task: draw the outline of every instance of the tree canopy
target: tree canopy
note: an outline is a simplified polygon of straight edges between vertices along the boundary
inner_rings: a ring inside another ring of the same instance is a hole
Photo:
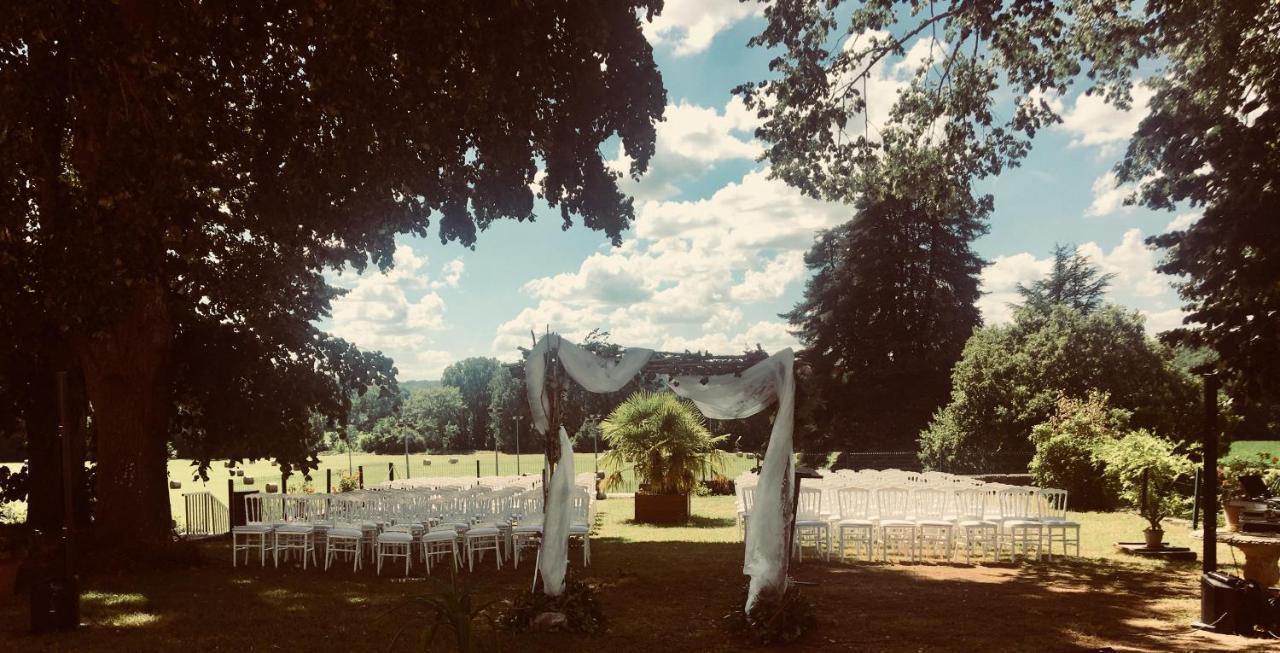
[[[492,392],[492,386],[495,377],[508,373],[496,359],[483,357],[470,357],[449,365],[443,372],[441,381],[444,385],[456,388],[466,408],[466,420],[463,427],[465,432],[465,444],[473,448],[494,448],[490,426],[490,415]]]
[[[1056,245],[1052,253],[1053,259],[1052,267],[1048,275],[1029,284],[1018,283],[1016,288],[1023,301],[1023,306],[1030,310],[1046,314],[1056,305],[1064,305],[1084,313],[1092,312],[1103,304],[1106,290],[1115,274],[1102,274],[1096,265],[1077,252],[1073,245]]]
[[[286,3],[263,6],[220,3],[148,3],[125,0],[113,3],[26,3],[9,8],[0,24],[0,155],[6,170],[0,189],[0,343],[34,355],[9,356],[3,387],[21,385],[40,367],[82,370],[98,440],[98,526],[128,541],[163,539],[169,526],[164,454],[174,421],[208,441],[260,435],[253,452],[305,467],[308,454],[289,425],[307,422],[313,409],[339,417],[352,390],[394,381],[389,362],[315,329],[339,291],[325,283],[324,270],[391,266],[396,233],[426,235],[434,217],[437,237],[469,246],[496,219],[532,220],[535,197],[558,209],[566,228],[576,219],[618,243],[634,212],[600,153],[606,139],[620,138],[636,176],[646,170],[666,96],[640,22],[661,8],[656,0],[602,3]],[[235,435],[244,407],[259,425],[253,434]]]
[[[951,399],[919,437],[920,459],[929,468],[960,472],[1024,469],[1033,452],[1029,437],[1034,427],[1051,418],[1061,397],[1084,399],[1093,391],[1109,393],[1111,406],[1131,412],[1131,424],[1181,441],[1198,437],[1199,393],[1195,379],[1173,364],[1174,351],[1146,335],[1142,315],[1109,304],[1089,314],[1058,304],[1046,315],[1024,309],[1017,311],[1013,324],[987,327],[973,333],[952,373]]]
[[[919,432],[948,397],[951,370],[973,330],[982,323],[975,303],[979,296],[978,276],[984,262],[969,248],[973,239],[984,232],[989,203],[973,200],[962,180],[955,187],[932,179],[940,171],[917,162],[911,166],[886,163],[887,171],[874,173],[886,183],[872,184],[855,201],[852,221],[821,234],[804,261],[814,274],[806,284],[803,300],[786,315],[807,351],[812,374],[806,388],[815,393],[817,428],[826,451],[911,450]]]
[[[1117,169],[1118,180],[1137,184],[1136,200],[1153,209],[1169,209],[1183,202],[1203,209],[1203,217],[1187,230],[1156,236],[1150,242],[1167,252],[1161,271],[1186,277],[1179,289],[1189,311],[1188,328],[1174,337],[1211,346],[1221,355],[1221,363],[1255,397],[1280,398],[1280,265],[1280,202],[1280,30],[1280,4],[1263,0],[1186,2],[1182,0],[1037,0],[1009,3],[907,0],[831,1],[778,0],[768,3],[766,28],[750,43],[778,51],[770,63],[771,78],[736,89],[764,121],[756,134],[764,141],[772,175],[814,196],[847,197],[852,172],[870,167],[896,149],[939,148],[955,173],[976,179],[996,174],[1024,159],[1037,132],[1061,120],[1053,100],[1077,90],[1100,95],[1117,107],[1129,108],[1136,76],[1154,91],[1149,108]],[[919,43],[916,71],[879,125],[867,119],[867,81],[889,57],[900,57]]]

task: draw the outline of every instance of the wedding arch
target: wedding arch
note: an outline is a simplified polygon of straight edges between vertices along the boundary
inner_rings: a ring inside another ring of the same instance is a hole
[[[618,360],[603,358],[555,333],[547,333],[528,351],[525,364],[526,384],[534,428],[543,435],[550,478],[546,486],[543,549],[538,569],[546,595],[557,596],[564,591],[574,478],[573,457],[560,454],[573,451],[561,421],[564,383],[567,376],[592,393],[616,392],[639,373],[669,376],[669,386],[675,393],[692,401],[707,417],[724,420],[750,417],[777,403],[777,409],[752,509],[751,526],[746,535],[743,571],[750,579],[746,609],[750,611],[760,594],[785,592],[793,505],[793,437],[795,402],[794,354],[790,347],[767,357],[763,352],[734,356],[663,352],[629,347]]]

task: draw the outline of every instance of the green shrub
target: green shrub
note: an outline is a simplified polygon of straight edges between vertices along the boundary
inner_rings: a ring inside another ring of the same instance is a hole
[[[1095,455],[1098,461],[1104,464],[1107,479],[1113,483],[1121,499],[1130,507],[1137,510],[1153,530],[1159,530],[1163,519],[1186,511],[1189,499],[1178,492],[1175,483],[1193,472],[1194,466],[1188,456],[1178,451],[1174,443],[1144,430],[1131,431],[1119,440],[1099,442],[1095,449]]]
[[[1034,427],[1030,437],[1036,451],[1028,468],[1038,486],[1068,490],[1071,507],[1082,510],[1102,510],[1114,508],[1116,501],[1115,493],[1104,477],[1102,465],[1093,454],[1099,443],[1117,440],[1128,430],[1129,411],[1109,407],[1107,393],[1090,392],[1087,399],[1060,398],[1053,415],[1046,421]]]

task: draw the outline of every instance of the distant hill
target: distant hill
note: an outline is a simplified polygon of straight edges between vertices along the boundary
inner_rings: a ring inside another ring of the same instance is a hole
[[[442,383],[438,380],[412,380],[408,381],[400,381],[399,386],[402,390],[411,391],[421,389],[422,390],[441,387]]]

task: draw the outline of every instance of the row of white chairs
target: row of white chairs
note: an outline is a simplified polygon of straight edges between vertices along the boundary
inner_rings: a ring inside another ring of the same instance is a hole
[[[316,563],[316,547],[323,547],[326,571],[337,557],[349,558],[354,572],[360,570],[365,556],[375,562],[379,574],[386,560],[404,559],[406,575],[415,556],[429,571],[433,562],[448,555],[457,569],[465,558],[467,568],[473,570],[477,559],[492,551],[498,568],[509,558],[518,567],[522,550],[540,545],[542,532],[542,495],[540,489],[523,490],[518,487],[495,489],[482,486],[469,488],[435,488],[419,490],[376,490],[327,495],[270,496],[255,494],[245,496],[247,523],[232,529],[233,567],[243,550],[246,564],[252,551],[257,551],[262,565],[270,552],[274,566],[296,553],[301,556],[303,568]],[[590,563],[590,532],[594,519],[593,495],[581,490],[574,494],[571,536],[582,542],[584,564]]]
[[[1059,544],[1064,556],[1072,549],[1079,556],[1079,524],[1067,518],[1067,493],[1063,490],[952,482],[922,482],[888,475],[879,482],[866,482],[878,475],[865,475],[852,479],[847,475],[833,475],[822,483],[803,482],[798,500],[794,552],[802,558],[805,548],[812,548],[827,559],[835,547],[842,561],[849,555],[874,559],[877,547],[882,561],[896,555],[918,561],[926,557],[950,560],[961,547],[967,562],[988,558],[999,561],[1006,553],[1011,561],[1019,556],[1035,560],[1045,553],[1050,560]],[[745,535],[756,490],[749,482],[738,487],[740,521]]]

